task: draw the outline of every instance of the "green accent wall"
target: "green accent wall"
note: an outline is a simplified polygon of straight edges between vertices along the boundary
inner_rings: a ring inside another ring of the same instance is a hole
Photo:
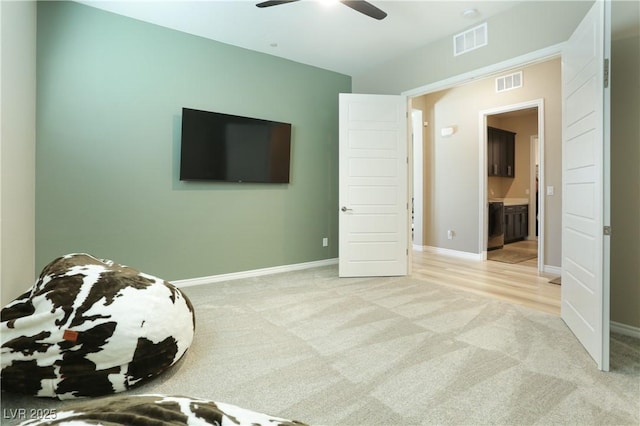
[[[169,280],[185,279],[335,258],[338,254],[338,93],[351,91],[351,77],[167,29],[72,2],[39,2],[37,40],[36,200],[36,271],[61,254],[83,252],[116,261]],[[187,182],[179,181],[181,107],[193,108],[292,123],[291,183],[287,185]],[[329,247],[322,247],[322,237],[329,237]]]

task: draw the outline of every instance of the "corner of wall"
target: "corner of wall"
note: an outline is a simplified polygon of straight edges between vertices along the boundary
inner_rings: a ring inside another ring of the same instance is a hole
[[[0,29],[1,35],[0,60],[1,68],[0,91],[0,237],[0,282],[1,302],[3,306],[19,295],[33,283],[35,264],[35,103],[36,25],[36,2],[0,2]]]

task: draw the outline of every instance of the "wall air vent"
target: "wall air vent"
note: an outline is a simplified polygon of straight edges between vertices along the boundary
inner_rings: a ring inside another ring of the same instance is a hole
[[[519,71],[514,73],[496,78],[496,92],[498,93],[522,87],[523,83],[523,71]]]
[[[470,51],[488,45],[487,28],[487,24],[486,22],[482,24],[454,36],[453,39],[454,57]]]

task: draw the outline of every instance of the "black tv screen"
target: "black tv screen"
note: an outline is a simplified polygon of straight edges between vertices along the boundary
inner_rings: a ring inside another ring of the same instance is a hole
[[[289,183],[291,132],[291,124],[187,108],[183,108],[182,113],[180,180],[271,183]]]

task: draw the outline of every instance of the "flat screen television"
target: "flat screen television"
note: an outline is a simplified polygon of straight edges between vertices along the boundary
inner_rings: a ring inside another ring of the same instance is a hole
[[[289,183],[290,169],[291,124],[187,108],[183,108],[182,115],[180,173],[180,180],[191,181],[252,182],[259,183]]]

